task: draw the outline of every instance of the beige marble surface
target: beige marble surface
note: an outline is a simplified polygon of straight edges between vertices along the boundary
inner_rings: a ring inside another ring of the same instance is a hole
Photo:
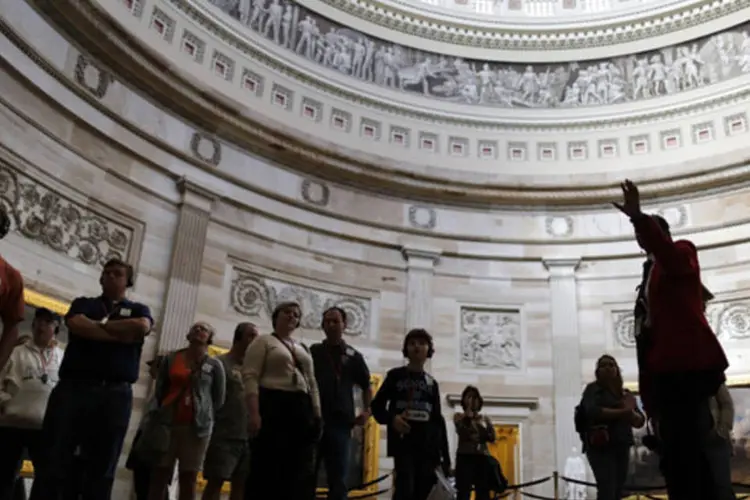
[[[144,350],[144,362],[150,359],[158,344],[181,200],[177,182],[183,175],[217,195],[209,217],[199,270],[190,281],[198,288],[194,318],[210,321],[218,329],[217,344],[228,346],[235,323],[249,319],[269,331],[268,307],[280,296],[298,297],[311,318],[297,335],[310,342],[323,337],[314,324],[322,306],[331,300],[346,303],[359,318],[357,334],[348,340],[364,353],[373,372],[382,374],[403,362],[400,349],[411,311],[407,311],[410,277],[403,247],[427,249],[440,254],[429,279],[411,281],[420,315],[428,314],[437,350],[430,367],[445,394],[460,392],[466,384],[476,384],[486,396],[536,398],[539,406],[529,411],[510,407],[492,418],[521,425],[521,481],[549,475],[555,467],[555,419],[572,419],[572,415],[554,413],[553,341],[552,290],[542,259],[582,258],[575,280],[578,309],[568,312],[577,325],[581,361],[576,376],[591,381],[595,359],[605,351],[620,359],[626,380],[636,380],[634,351],[616,341],[616,316],[629,309],[639,277],[641,260],[627,224],[605,207],[559,213],[475,210],[436,206],[437,227],[426,231],[409,224],[411,200],[381,197],[341,184],[329,184],[329,205],[321,207],[306,200],[300,190],[303,177],[238,150],[221,160],[229,165],[218,169],[189,154],[194,126],[146,105],[147,99],[118,84],[100,101],[74,93],[71,80],[77,54],[72,46],[51,48],[59,55],[59,81],[0,36],[3,59],[15,70],[0,69],[0,172],[10,172],[38,190],[56,194],[68,205],[106,220],[129,234],[127,256],[138,269],[133,298],[149,304],[158,323]],[[699,193],[689,200],[671,199],[654,205],[671,217],[678,233],[687,235],[699,245],[705,283],[715,292],[721,339],[730,357],[732,375],[748,375],[746,333],[724,325],[732,313],[750,320],[750,275],[750,225],[747,220],[747,187],[738,185],[735,191]],[[15,231],[0,244],[2,255],[21,270],[30,288],[67,301],[79,295],[96,293],[99,269],[72,252],[58,250],[42,237]],[[467,335],[504,335],[506,330],[479,327],[468,321],[466,312],[516,325],[509,357],[480,361],[466,356]],[[136,426],[147,391],[144,367],[131,426]],[[130,473],[120,469],[114,498],[128,498]],[[0,198],[6,207],[21,210],[13,191],[1,187]],[[40,209],[26,203],[21,220]],[[380,465],[387,472],[392,462],[383,456]],[[573,233],[562,237],[569,217]],[[453,414],[446,402],[445,415]]]

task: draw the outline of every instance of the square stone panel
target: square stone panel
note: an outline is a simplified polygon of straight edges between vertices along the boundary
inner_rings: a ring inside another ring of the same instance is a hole
[[[190,31],[184,30],[181,42],[181,46],[180,48],[183,53],[197,63],[202,64],[205,55],[206,45],[203,41]]]
[[[543,142],[537,144],[537,150],[538,160],[546,162],[553,161],[557,160],[557,144],[553,142]]]
[[[715,137],[715,132],[713,122],[704,122],[692,126],[692,130],[693,134],[693,140],[694,144],[701,144],[712,141]]]
[[[748,130],[748,121],[747,114],[743,112],[744,113],[738,113],[728,116],[724,119],[725,129],[725,134],[728,136],[733,136],[746,133]]]
[[[527,143],[523,142],[509,142],[507,148],[508,146],[508,160],[513,161],[522,162],[527,160],[527,154],[528,148]]]
[[[660,133],[660,144],[662,150],[672,150],[680,148],[682,145],[681,133],[680,129],[671,129]]]
[[[377,121],[366,118],[362,118],[360,126],[360,136],[366,139],[375,141],[379,141],[381,137],[381,124]]]
[[[619,156],[619,141],[616,139],[603,139],[598,142],[598,150],[599,158],[606,159],[611,158],[615,158]]]
[[[274,84],[272,89],[271,96],[271,100],[272,104],[281,108],[287,111],[292,110],[293,102],[294,92],[278,84]]]
[[[311,120],[315,122],[319,122],[322,120],[323,112],[323,104],[316,100],[306,97],[302,99],[301,114],[304,118]]]
[[[212,72],[217,76],[227,81],[232,81],[235,69],[235,62],[227,56],[217,51],[214,51],[211,64]]]
[[[349,112],[333,108],[331,111],[331,118],[330,125],[332,129],[344,132],[351,132],[352,116]]]
[[[241,83],[242,88],[258,97],[262,96],[264,89],[264,78],[256,73],[248,69],[244,69],[242,78]]]
[[[588,157],[588,144],[584,141],[576,141],[568,143],[568,156],[569,160],[574,161],[585,161]]]
[[[522,354],[523,338],[521,315],[520,309],[502,308],[491,308],[464,306],[460,308],[459,353],[459,366],[463,369],[486,370],[521,370],[523,366],[523,358]]]
[[[468,156],[469,141],[467,138],[459,137],[450,137],[448,145],[448,152],[449,156],[464,157]]]
[[[390,130],[389,139],[390,143],[398,146],[405,147],[409,147],[410,143],[410,133],[408,129],[403,127],[397,126],[391,126]]]
[[[172,44],[176,22],[163,11],[155,6],[150,23],[150,28],[161,36],[163,40]]]
[[[498,158],[498,145],[497,141],[489,140],[480,140],[478,143],[478,158],[486,160],[494,160]]]
[[[630,149],[630,153],[633,155],[639,155],[648,154],[650,151],[650,141],[648,135],[637,135],[639,136],[634,136],[629,139]]]
[[[435,134],[424,132],[420,132],[418,145],[420,150],[425,151],[433,152],[434,153],[438,151],[438,136]]]

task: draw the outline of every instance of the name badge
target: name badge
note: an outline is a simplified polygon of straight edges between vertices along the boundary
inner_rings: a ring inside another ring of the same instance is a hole
[[[121,308],[119,312],[119,316],[124,317],[130,317],[132,312],[130,308]]]
[[[204,364],[202,367],[202,371],[207,374],[208,374],[212,373],[213,369],[213,365],[208,364]]]
[[[427,422],[430,420],[430,416],[429,412],[422,410],[406,410],[403,414],[404,418],[411,421],[418,422]]]
[[[346,356],[354,356],[354,350],[351,348],[347,348],[345,352]]]

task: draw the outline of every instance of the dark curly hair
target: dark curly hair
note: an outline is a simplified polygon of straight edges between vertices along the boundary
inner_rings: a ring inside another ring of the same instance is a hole
[[[462,392],[461,397],[461,405],[465,412],[466,411],[465,400],[468,395],[473,395],[476,400],[477,400],[478,404],[477,412],[480,412],[483,407],[483,399],[478,388],[469,384]]]

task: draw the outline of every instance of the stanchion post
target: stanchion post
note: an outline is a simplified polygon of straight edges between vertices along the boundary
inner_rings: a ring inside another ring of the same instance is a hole
[[[561,499],[560,498],[559,483],[559,473],[556,471],[554,471],[553,474],[554,499],[557,500]]]

